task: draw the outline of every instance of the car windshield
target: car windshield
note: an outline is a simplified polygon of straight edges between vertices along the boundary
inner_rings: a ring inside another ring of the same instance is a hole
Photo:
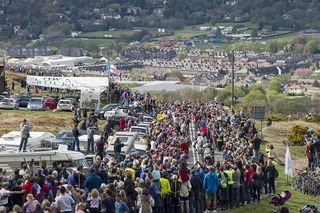
[[[131,132],[137,132],[142,133],[146,133],[146,130],[142,128],[131,128]]]
[[[14,101],[11,99],[3,99],[2,102],[5,103],[10,103]]]
[[[59,104],[70,104],[70,101],[68,100],[61,100],[60,99]]]
[[[28,100],[31,99],[27,96],[21,96],[20,95],[19,100]]]
[[[42,99],[32,99],[31,98],[30,103],[42,103]]]
[[[85,168],[89,167],[85,159],[80,159],[78,160],[74,160],[73,163],[75,167],[79,166],[83,166]]]
[[[58,134],[56,136],[57,139],[62,139],[71,138],[72,136],[72,132],[58,132]]]

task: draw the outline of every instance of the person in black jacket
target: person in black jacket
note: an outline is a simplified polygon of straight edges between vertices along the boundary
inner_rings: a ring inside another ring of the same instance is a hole
[[[121,157],[120,152],[121,154],[121,149],[124,145],[125,144],[121,143],[120,139],[118,137],[114,143],[114,146],[115,160],[120,161],[121,161]]]
[[[275,167],[272,163],[272,162],[270,159],[267,163],[266,172],[267,181],[268,185],[268,191],[270,196],[271,193],[275,194],[275,178],[277,178],[278,174],[278,172]]]
[[[72,130],[72,137],[73,135],[72,141],[72,145],[71,150],[73,151],[75,150],[75,146],[77,146],[77,151],[81,152],[80,151],[80,147],[79,142],[80,144],[79,140],[80,132],[77,127],[77,125],[74,125],[74,128]]]
[[[190,209],[195,209],[194,213],[200,213],[200,196],[202,192],[201,193],[203,186],[202,187],[202,182],[200,178],[200,177],[195,174],[195,170],[192,170],[191,173],[192,174],[190,182],[191,182],[192,189],[190,195],[188,196],[193,197],[193,204],[192,202],[188,203],[190,204]]]

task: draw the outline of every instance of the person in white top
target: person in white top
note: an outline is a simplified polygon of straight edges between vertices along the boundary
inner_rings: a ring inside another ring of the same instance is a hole
[[[73,212],[72,206],[74,203],[74,201],[72,197],[67,193],[66,194],[66,189],[63,185],[60,190],[60,194],[57,198],[56,196],[56,205],[60,212],[69,213]]]

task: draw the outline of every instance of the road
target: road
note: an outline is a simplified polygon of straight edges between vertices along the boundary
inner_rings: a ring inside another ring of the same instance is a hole
[[[196,140],[196,129],[195,124],[193,119],[192,117],[189,127],[189,131],[190,137],[192,144],[190,149],[189,150],[189,155],[188,164],[189,166],[194,165],[195,165],[195,163],[199,161],[200,162],[202,163],[202,158],[199,154],[195,149],[193,145],[193,144]],[[223,159],[223,155],[222,152],[218,152],[216,149],[214,155],[215,162],[220,161],[220,163]]]

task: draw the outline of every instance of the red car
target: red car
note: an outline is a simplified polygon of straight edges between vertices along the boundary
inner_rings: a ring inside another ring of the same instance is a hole
[[[53,110],[57,108],[57,103],[56,103],[54,98],[48,97],[44,97],[43,102],[43,103],[45,110]]]

